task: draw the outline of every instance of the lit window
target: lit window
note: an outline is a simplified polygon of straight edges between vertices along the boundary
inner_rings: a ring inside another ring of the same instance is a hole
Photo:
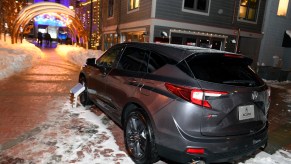
[[[278,16],[286,16],[288,8],[289,0],[279,0],[279,5],[277,13]]]
[[[259,0],[241,0],[240,4],[239,13],[239,18],[240,20],[244,20],[256,22],[258,13],[259,4]]]
[[[108,3],[108,17],[113,17],[113,12],[114,0],[109,0]]]
[[[212,0],[183,0],[183,6],[182,11],[187,12],[189,12],[199,14],[208,14],[209,12],[209,8],[211,1]]]
[[[128,2],[128,6],[129,10],[133,10],[139,8],[139,0],[129,0]]]

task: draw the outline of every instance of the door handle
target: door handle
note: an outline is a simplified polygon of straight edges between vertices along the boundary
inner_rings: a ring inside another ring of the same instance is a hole
[[[129,78],[128,81],[128,83],[132,85],[136,86],[140,85],[138,83],[138,80],[135,78]]]

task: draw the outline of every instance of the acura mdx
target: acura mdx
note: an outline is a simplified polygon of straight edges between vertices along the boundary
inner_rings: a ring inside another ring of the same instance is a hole
[[[251,154],[267,144],[268,117],[268,110],[270,103],[270,90],[266,84],[251,68],[252,59],[239,54],[191,46],[143,43],[125,43],[115,45],[106,51],[99,59],[89,58],[86,64],[82,69],[78,81],[85,86],[85,90],[80,96],[81,104],[86,105],[92,102],[97,106],[113,120],[123,128],[125,145],[129,155],[135,163],[154,163],[161,157],[168,160],[183,163],[197,162],[206,163],[232,161]]]

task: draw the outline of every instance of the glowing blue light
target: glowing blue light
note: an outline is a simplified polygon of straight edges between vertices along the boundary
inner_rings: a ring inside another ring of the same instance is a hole
[[[34,18],[35,22],[37,22],[37,24],[42,25],[55,26],[59,27],[63,27],[67,26],[65,22],[66,18],[62,17],[62,20],[58,18],[51,14],[42,14],[44,15],[40,15]]]

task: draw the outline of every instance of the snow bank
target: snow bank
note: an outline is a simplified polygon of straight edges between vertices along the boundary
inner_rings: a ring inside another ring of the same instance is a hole
[[[265,152],[261,152],[258,154],[257,154],[255,158],[247,159],[249,160],[245,161],[245,164],[290,164],[291,162],[291,153],[287,151],[282,150],[278,150],[277,152],[271,155]],[[240,163],[238,164],[243,164],[241,163]]]
[[[24,39],[22,44],[18,43],[19,44],[11,44],[10,38],[7,37],[7,41],[5,42],[2,40],[0,40],[0,80],[2,79],[10,76],[32,66],[35,62],[43,56],[43,54],[40,49],[33,44],[30,43],[25,40]]]
[[[71,114],[78,115],[78,117],[95,126],[96,133],[86,138],[76,138],[76,135],[71,135],[73,136],[67,138],[65,146],[61,144],[58,145],[58,151],[57,149],[58,154],[65,154],[68,149],[66,148],[70,146],[75,153],[72,154],[62,160],[69,161],[73,159],[78,159],[78,163],[118,163],[118,162],[130,164],[133,163],[126,153],[120,150],[112,133],[108,128],[109,124],[115,124],[103,114],[99,116],[93,113],[89,110],[85,110],[85,107],[80,106],[76,108],[72,108],[72,106],[70,103],[66,103],[63,110],[69,110]],[[92,153],[84,152],[84,157],[82,158],[78,157],[77,152],[82,150],[82,146],[78,146],[81,145],[89,145],[90,149],[94,149],[98,148],[99,153],[96,154]],[[104,124],[104,119],[109,120],[108,124]],[[90,144],[87,143],[92,143]]]
[[[58,45],[56,49],[56,51],[59,55],[64,57],[65,58],[69,61],[77,65],[82,66],[85,64],[87,58],[99,58],[103,53],[103,51],[97,50],[87,50],[81,47],[79,47],[68,45]]]

